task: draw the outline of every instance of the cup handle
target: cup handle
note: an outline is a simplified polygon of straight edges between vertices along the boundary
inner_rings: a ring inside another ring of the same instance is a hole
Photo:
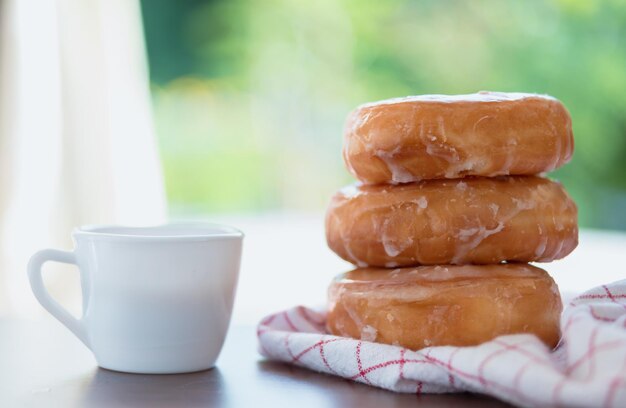
[[[64,308],[56,301],[52,298],[45,287],[42,276],[42,267],[45,262],[50,261],[76,265],[75,253],[52,249],[44,249],[34,254],[30,259],[28,265],[28,274],[31,287],[36,298],[43,307],[71,331],[89,348],[89,344],[86,329],[82,321],[75,318]]]

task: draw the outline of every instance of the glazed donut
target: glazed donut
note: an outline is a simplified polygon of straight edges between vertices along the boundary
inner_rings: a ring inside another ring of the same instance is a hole
[[[393,99],[362,105],[350,114],[345,125],[343,157],[350,172],[363,183],[406,183],[425,179],[458,178],[466,176],[531,175],[553,170],[568,162],[571,158],[574,146],[570,115],[560,101],[551,97],[532,94],[481,92],[476,94],[451,96],[441,95],[427,95]]]
[[[329,247],[342,258],[361,267],[369,266],[388,267],[445,264],[493,264],[505,261],[530,262],[547,262],[564,257],[576,247],[578,239],[577,207],[559,183],[535,176],[503,176],[495,178],[472,177],[452,180],[432,180],[394,186],[384,185],[353,185],[339,191],[332,199],[326,214],[326,236]]]
[[[559,320],[562,307],[560,296],[555,282],[544,270],[525,264],[499,264],[501,265],[427,266],[391,270],[370,268],[358,269],[338,276],[331,284],[329,291],[329,311],[327,319],[327,330],[335,335],[382,343],[398,345],[414,350],[430,346],[470,346],[479,344],[501,335],[524,333],[534,334],[551,348],[559,342]]]

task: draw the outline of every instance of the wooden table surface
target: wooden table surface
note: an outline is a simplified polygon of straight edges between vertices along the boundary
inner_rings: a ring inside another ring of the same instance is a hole
[[[231,329],[215,369],[198,373],[178,375],[141,375],[120,373],[97,368],[95,361],[88,350],[68,331],[51,318],[39,321],[13,320],[0,320],[0,407],[191,407],[251,407],[258,406],[303,408],[308,407],[504,407],[508,405],[487,397],[467,394],[445,395],[415,395],[397,394],[280,363],[266,361],[257,354],[254,328],[250,326],[236,326]]]

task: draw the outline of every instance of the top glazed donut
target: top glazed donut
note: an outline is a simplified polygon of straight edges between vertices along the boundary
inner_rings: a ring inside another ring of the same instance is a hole
[[[574,144],[570,116],[562,103],[552,97],[534,94],[481,92],[475,94],[450,96],[442,95],[427,95],[393,99],[362,105],[349,114],[345,127],[343,156],[348,169],[359,180],[368,184],[387,183],[398,184],[430,179],[457,178],[468,176],[531,175],[553,170],[568,162],[571,158]]]

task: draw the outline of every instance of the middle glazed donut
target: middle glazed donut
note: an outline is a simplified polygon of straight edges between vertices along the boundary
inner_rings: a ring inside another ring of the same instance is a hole
[[[326,214],[326,236],[329,247],[342,258],[359,266],[373,266],[386,267],[445,264],[492,264],[504,261],[533,262],[547,262],[564,257],[576,247],[578,240],[577,207],[559,183],[540,177],[511,176],[494,178],[469,178],[457,180],[431,180],[412,184],[393,186],[379,185],[351,186],[340,191],[333,198]]]

